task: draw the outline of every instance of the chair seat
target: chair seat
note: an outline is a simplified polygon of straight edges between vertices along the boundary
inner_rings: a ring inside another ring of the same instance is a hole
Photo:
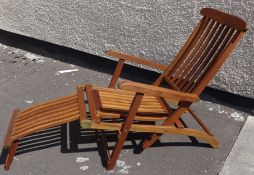
[[[131,104],[134,97],[135,93],[131,91],[116,89],[104,88],[100,88],[96,87],[97,93],[94,93],[94,97],[99,103],[97,107],[97,115],[102,118],[119,118],[120,116],[124,116],[129,111],[130,107]],[[145,95],[142,100],[141,104],[138,110],[137,116],[134,118],[137,120],[153,121],[158,120],[163,120],[165,119],[167,115],[167,111],[163,108],[163,106],[160,102],[157,97],[153,96]]]

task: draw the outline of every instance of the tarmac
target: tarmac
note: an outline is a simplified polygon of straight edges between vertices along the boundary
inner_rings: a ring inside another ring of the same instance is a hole
[[[225,97],[217,97],[209,93],[203,95],[200,101],[192,106],[211,130],[222,146],[218,149],[212,149],[208,144],[182,136],[170,135],[164,135],[156,145],[140,153],[134,151],[143,135],[137,134],[131,134],[122,151],[118,162],[113,171],[107,171],[103,166],[104,162],[98,137],[94,131],[79,130],[79,125],[75,122],[65,125],[55,127],[35,134],[22,140],[10,170],[6,172],[3,167],[3,157],[0,158],[0,175],[47,175],[58,174],[65,175],[78,174],[95,175],[120,174],[143,175],[166,174],[197,175],[201,174],[214,175],[218,174],[223,175],[254,174],[254,141],[253,137],[254,127],[253,109],[248,110],[217,100]],[[89,83],[104,87],[108,85],[116,62],[87,54],[61,52],[51,49],[46,50],[39,47],[18,42],[12,42],[0,39],[0,85],[0,147],[3,142],[12,111],[16,108],[24,109],[32,105],[75,92],[75,85]],[[150,83],[154,78],[152,73],[127,65],[121,78]],[[197,127],[187,114],[183,118],[189,126]],[[112,138],[110,145],[113,146],[115,139],[115,133],[108,133],[108,137]]]

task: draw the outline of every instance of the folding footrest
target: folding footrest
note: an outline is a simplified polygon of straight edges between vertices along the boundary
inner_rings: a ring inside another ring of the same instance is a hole
[[[56,126],[76,120],[80,119],[80,111],[79,98],[77,94],[73,94],[68,96],[67,96],[56,99],[37,105],[31,107],[24,110],[20,110],[18,109],[14,110],[5,139],[4,144],[4,149],[7,150],[7,154],[5,164],[5,169],[8,170],[15,154],[16,154],[16,150],[18,145],[18,141],[22,138],[36,132],[52,127]]]

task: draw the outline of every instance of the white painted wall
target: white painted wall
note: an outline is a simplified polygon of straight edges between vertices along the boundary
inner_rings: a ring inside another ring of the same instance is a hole
[[[211,83],[210,86],[230,92],[248,97],[254,98],[254,66],[253,62],[254,52],[253,44],[254,36],[254,0],[194,0],[190,1],[186,0],[119,0],[25,0],[0,0],[0,28],[9,31],[35,38],[66,46],[97,55],[104,56],[103,51],[110,48],[145,57],[166,64],[174,57],[189,35],[196,23],[200,20],[201,16],[199,12],[202,7],[214,7],[240,16],[248,22],[250,29],[235,51]]]

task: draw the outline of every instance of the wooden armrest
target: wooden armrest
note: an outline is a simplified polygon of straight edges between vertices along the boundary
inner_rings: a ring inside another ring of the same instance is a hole
[[[150,67],[162,70],[163,71],[165,71],[167,67],[166,65],[160,64],[152,61],[146,60],[146,59],[135,56],[129,55],[125,53],[120,52],[112,50],[108,50],[104,53],[108,56],[114,57],[124,60],[132,62],[139,64],[140,64]]]
[[[159,97],[163,97],[169,99],[180,101],[195,102],[199,100],[199,99],[198,95],[190,93],[186,93],[173,90],[160,87],[157,86],[144,84],[130,81],[123,81],[119,83],[118,86],[120,89],[132,91],[142,93],[151,95]]]

